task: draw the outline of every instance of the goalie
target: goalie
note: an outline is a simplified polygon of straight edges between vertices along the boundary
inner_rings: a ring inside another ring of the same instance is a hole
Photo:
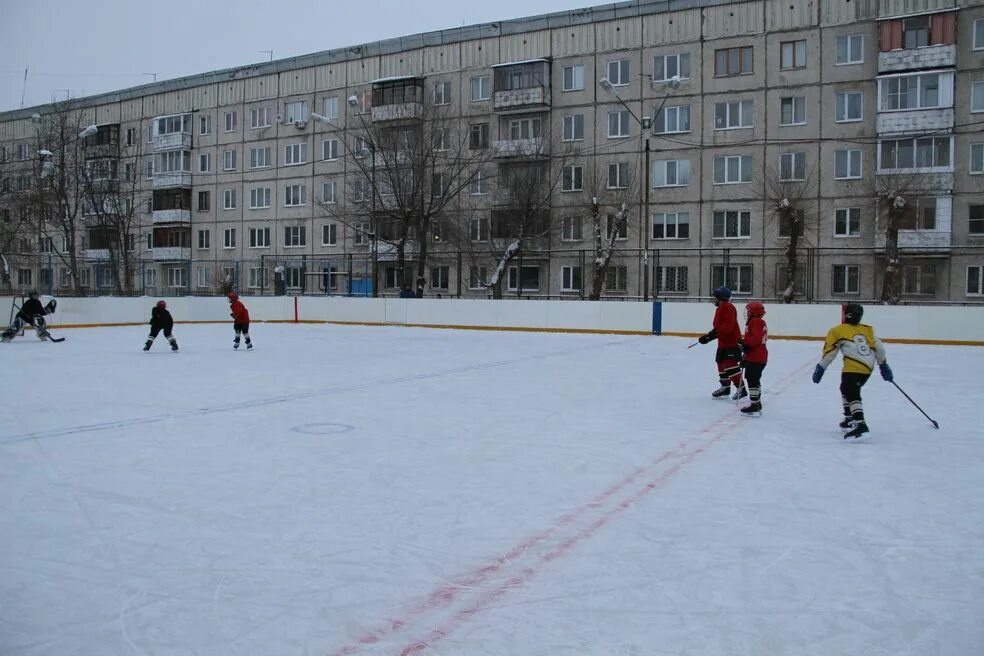
[[[27,323],[35,329],[37,335],[40,340],[48,340],[50,336],[47,330],[45,316],[54,314],[57,304],[56,299],[51,299],[47,305],[43,306],[36,291],[31,291],[28,295],[28,300],[23,303],[10,326],[0,335],[2,342],[10,342]]]

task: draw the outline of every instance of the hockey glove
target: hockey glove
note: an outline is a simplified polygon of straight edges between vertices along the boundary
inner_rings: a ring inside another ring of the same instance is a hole
[[[710,340],[709,336],[707,334],[703,335],[698,338],[698,342],[703,345],[708,343]]]
[[[825,371],[824,367],[818,363],[812,375],[812,381],[816,384],[820,383]]]
[[[885,381],[889,382],[893,382],[894,376],[892,370],[887,362],[884,362],[879,365],[879,369],[882,377]]]

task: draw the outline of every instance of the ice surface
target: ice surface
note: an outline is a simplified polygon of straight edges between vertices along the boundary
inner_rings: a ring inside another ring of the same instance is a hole
[[[687,350],[687,339],[319,326],[253,325],[254,352],[233,352],[231,326],[178,326],[175,331],[182,351],[172,355],[163,339],[143,354],[144,328],[62,330],[63,344],[40,343],[30,335],[0,347],[0,654],[9,655],[123,654],[276,655],[408,654],[505,655],[972,655],[984,653],[984,437],[982,431],[984,349],[887,345],[897,382],[942,424],[937,432],[896,390],[876,377],[863,389],[872,436],[865,444],[841,440],[838,374],[832,370],[818,387],[809,382],[820,344],[772,341],[762,419],[740,418],[733,403],[708,398],[716,383],[711,345]]]

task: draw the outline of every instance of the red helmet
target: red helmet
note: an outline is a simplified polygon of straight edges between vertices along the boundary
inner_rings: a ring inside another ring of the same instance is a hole
[[[238,294],[234,292],[228,294],[228,298],[230,302],[234,302],[238,300]]]
[[[166,307],[166,302],[163,300],[159,300],[156,305],[158,308],[165,309]]]
[[[766,312],[764,306],[760,301],[751,301],[745,307],[746,318],[759,317],[765,316]]]

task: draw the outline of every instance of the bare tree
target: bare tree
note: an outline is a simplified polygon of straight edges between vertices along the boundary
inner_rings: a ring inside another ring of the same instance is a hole
[[[0,284],[7,293],[12,293],[13,289],[10,266],[10,262],[13,252],[21,250],[19,246],[22,241],[31,235],[31,229],[29,195],[15,190],[15,174],[18,179],[23,179],[24,169],[8,159],[9,154],[5,152],[0,155]]]
[[[792,157],[783,160],[784,155],[796,155],[800,153],[785,153],[777,160],[767,165],[763,171],[766,196],[772,207],[782,232],[788,235],[788,242],[783,254],[785,264],[782,297],[784,303],[794,303],[797,293],[797,281],[801,268],[801,249],[803,245],[807,200],[816,193],[817,177],[815,169],[806,170],[805,161]]]
[[[907,171],[874,175],[872,192],[876,200],[876,205],[878,228],[885,241],[885,268],[880,300],[883,304],[897,304],[901,293],[903,265],[903,254],[899,244],[899,231],[905,227],[907,218],[916,208],[916,200],[922,196],[938,194],[932,190],[932,176]]]
[[[593,252],[591,285],[589,295],[589,300],[600,300],[612,258],[617,249],[618,239],[626,239],[629,227],[628,215],[638,203],[638,177],[632,174],[631,162],[618,162],[604,163],[596,161],[588,169],[586,176],[586,190],[589,195],[588,209],[591,222]]]

